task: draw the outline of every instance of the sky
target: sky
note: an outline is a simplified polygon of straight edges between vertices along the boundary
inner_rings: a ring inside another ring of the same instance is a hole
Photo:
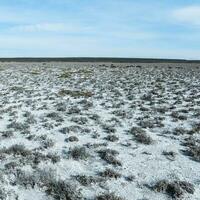
[[[122,57],[155,58],[171,58],[200,59],[200,0],[107,0],[6,0],[0,0],[0,57]]]

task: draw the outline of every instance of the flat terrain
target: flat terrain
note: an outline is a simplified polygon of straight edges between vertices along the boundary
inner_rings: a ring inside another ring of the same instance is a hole
[[[184,63],[148,63],[115,64],[107,63],[33,62],[29,63],[1,62],[0,67],[0,185],[0,199],[5,200],[130,200],[165,200],[169,199],[200,200],[200,64]]]

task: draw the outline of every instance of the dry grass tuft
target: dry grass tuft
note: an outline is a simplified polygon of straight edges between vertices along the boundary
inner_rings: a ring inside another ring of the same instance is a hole
[[[71,90],[61,89],[58,93],[59,96],[70,96],[74,98],[78,98],[82,97],[87,98],[94,96],[93,95],[91,92],[87,91],[83,91]]]

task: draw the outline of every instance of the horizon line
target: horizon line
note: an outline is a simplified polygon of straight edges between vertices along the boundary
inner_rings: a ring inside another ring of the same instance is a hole
[[[200,60],[188,59],[184,59],[176,58],[178,59],[168,58],[143,58],[125,57],[0,57],[0,62],[55,62],[53,61],[58,62],[114,62],[125,63],[144,62],[173,62],[180,63],[178,62],[191,63],[200,63]]]

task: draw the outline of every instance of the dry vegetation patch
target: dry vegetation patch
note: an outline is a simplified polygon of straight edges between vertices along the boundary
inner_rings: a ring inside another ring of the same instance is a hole
[[[93,94],[91,92],[87,91],[82,91],[70,90],[62,89],[57,93],[61,96],[70,96],[74,98],[78,98],[83,97],[88,98],[93,96]]]

